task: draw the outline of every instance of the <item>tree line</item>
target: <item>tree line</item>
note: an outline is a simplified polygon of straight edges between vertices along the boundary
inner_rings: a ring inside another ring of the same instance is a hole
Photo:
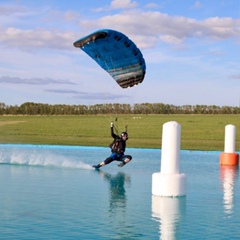
[[[219,107],[221,106],[209,105],[189,105],[177,106],[168,104],[158,103],[143,103],[131,105],[129,104],[110,103],[106,104],[84,105],[77,105],[53,104],[55,105],[39,103],[27,102],[20,105],[21,106],[15,105],[7,105],[4,103],[0,103],[0,115],[85,115],[108,114],[240,114],[240,107],[225,106]]]

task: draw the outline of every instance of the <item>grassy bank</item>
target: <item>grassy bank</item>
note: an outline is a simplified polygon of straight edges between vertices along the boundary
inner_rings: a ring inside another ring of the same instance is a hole
[[[231,124],[235,125],[237,129],[236,144],[236,151],[240,151],[240,115],[118,115],[108,116],[98,115],[96,116],[0,116],[0,143],[44,144],[71,145],[94,146],[108,146],[112,140],[110,136],[110,120],[114,120],[115,126],[119,128],[119,133],[128,125],[129,140],[128,141],[128,147],[151,148],[161,148],[162,125],[169,121],[176,121],[182,126],[181,143],[181,149],[196,150],[224,150],[224,133],[226,124]]]

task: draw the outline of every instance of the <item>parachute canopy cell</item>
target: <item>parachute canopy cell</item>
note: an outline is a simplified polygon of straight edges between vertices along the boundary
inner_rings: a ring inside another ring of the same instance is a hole
[[[113,30],[106,29],[102,29],[92,33],[80,39],[73,43],[74,47],[80,48],[99,64],[102,68],[108,72],[122,88],[132,87],[142,82],[144,78],[146,70],[146,66],[145,61],[141,52],[133,42],[125,35],[120,32]]]

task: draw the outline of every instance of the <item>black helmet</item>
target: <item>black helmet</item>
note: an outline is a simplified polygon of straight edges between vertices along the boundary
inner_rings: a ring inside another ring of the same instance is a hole
[[[126,132],[122,132],[121,134],[121,138],[122,137],[126,135],[126,141],[128,138],[128,133]]]

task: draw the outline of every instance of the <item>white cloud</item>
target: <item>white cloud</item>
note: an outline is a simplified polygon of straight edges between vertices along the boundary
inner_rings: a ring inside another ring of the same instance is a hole
[[[149,3],[145,5],[145,8],[161,8],[161,5],[154,3]]]
[[[138,3],[137,2],[133,2],[130,0],[112,0],[112,2],[108,5],[103,7],[95,8],[93,10],[94,12],[98,12],[114,10],[123,9],[129,9],[134,8],[138,6]]]
[[[81,26],[88,28],[110,28],[116,29],[123,32],[132,37],[133,40],[139,38],[140,35],[144,41],[136,43],[140,47],[153,47],[156,43],[156,39],[158,38],[171,44],[178,44],[189,38],[209,38],[213,40],[223,40],[235,37],[240,37],[240,34],[238,26],[240,25],[240,20],[231,18],[221,18],[217,17],[213,18],[208,18],[202,21],[199,21],[192,18],[170,16],[157,11],[150,11],[142,12],[135,10],[128,11],[118,14],[105,16],[97,20],[99,21],[91,20],[87,20],[80,22]],[[149,43],[146,45],[146,40]]]
[[[214,40],[223,40],[233,38],[239,43],[240,33],[240,19],[213,17],[200,21],[192,18],[184,17],[172,16],[164,14],[159,11],[140,11],[136,10],[125,10],[113,15],[106,15],[97,19],[93,19],[81,20],[78,12],[74,11],[66,11],[63,15],[62,21],[72,21],[73,25],[75,19],[80,19],[79,24],[82,32],[87,34],[94,30],[101,28],[112,28],[123,32],[133,40],[141,49],[155,47],[159,41],[176,45],[182,44],[186,39],[195,38],[208,38]],[[72,44],[79,36],[75,30],[61,29],[61,24],[48,26],[45,21],[44,27],[32,28],[28,22],[24,29],[16,27],[17,25],[4,26],[4,23],[0,28],[0,44],[22,49],[42,48],[63,49],[73,50]],[[18,7],[1,7],[0,11],[9,15],[19,13],[23,13],[27,16],[29,14],[36,14],[36,11],[24,8]],[[130,0],[112,0],[111,7],[115,9],[127,9],[136,7],[137,3]],[[46,9],[41,9],[42,13],[47,13],[46,19],[53,19],[57,15],[60,20],[60,12],[56,11],[54,16],[54,11],[50,11]],[[194,5],[200,5],[199,0]]]
[[[121,9],[132,8],[137,7],[138,3],[137,2],[133,2],[130,0],[112,0],[111,4],[111,8],[116,9]]]
[[[192,9],[200,9],[202,7],[202,3],[200,1],[196,1],[192,7]]]
[[[182,40],[176,37],[169,35],[162,35],[164,36],[160,36],[159,39],[164,42],[169,43],[175,44],[179,44],[183,41]]]
[[[230,78],[238,80],[240,80],[240,74],[236,74],[238,75],[231,75]]]
[[[240,37],[240,33],[239,29],[240,23],[240,19],[235,19],[228,17],[223,18],[217,17],[212,17],[214,18],[209,18],[202,21],[201,23],[201,27],[200,27],[203,31],[203,32],[206,36],[222,40],[225,39],[233,37]]]
[[[46,92],[60,94],[72,95],[75,99],[81,99],[99,100],[103,101],[104,100],[117,100],[130,97],[128,95],[111,93],[109,92],[87,92],[74,90],[58,89],[48,89],[44,91]]]
[[[33,29],[22,29],[11,27],[6,28],[0,28],[0,42],[6,46],[18,48],[23,49],[34,50],[34,48],[42,48],[63,49],[72,49],[72,45],[73,41],[77,38],[72,32],[64,32],[59,30]]]
[[[14,84],[18,84],[35,85],[40,85],[57,84],[61,84],[74,85],[76,84],[68,80],[59,80],[48,78],[25,78],[13,77],[3,76],[1,77],[0,78],[0,83]]]
[[[15,6],[8,5],[4,6],[0,6],[0,16],[1,16],[16,15],[14,14],[18,15],[25,14],[28,12],[26,8],[21,6]]]
[[[64,14],[64,17],[66,21],[74,21],[80,18],[80,14],[75,11],[68,11],[70,10],[66,11]]]

